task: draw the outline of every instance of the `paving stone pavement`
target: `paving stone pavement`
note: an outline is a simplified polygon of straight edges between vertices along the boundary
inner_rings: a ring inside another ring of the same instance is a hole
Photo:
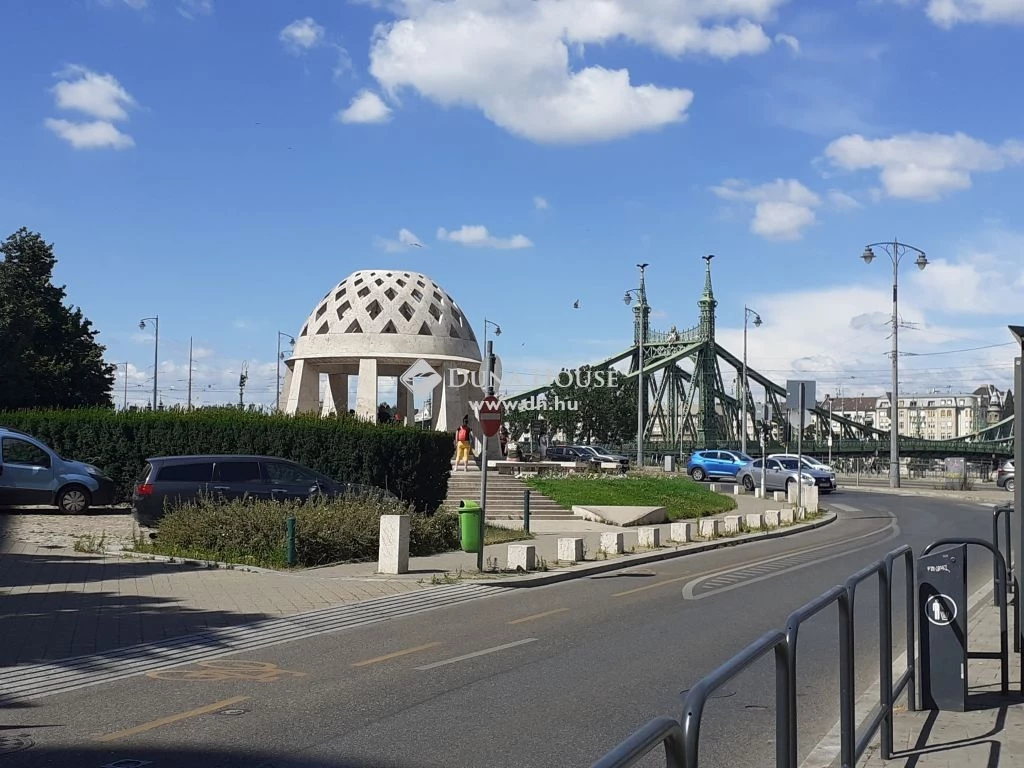
[[[898,712],[894,719],[894,760],[883,760],[875,745],[861,763],[862,768],[1004,768],[1024,766],[1024,696],[1020,694],[1021,668],[1019,655],[1013,653],[1011,635],[1010,656],[1010,696],[1000,696],[1000,665],[998,660],[979,659],[969,661],[968,680],[972,712]],[[999,648],[999,614],[990,597],[976,607],[969,621],[969,650],[992,651]],[[1011,605],[1010,622],[1012,628],[1012,609]]]

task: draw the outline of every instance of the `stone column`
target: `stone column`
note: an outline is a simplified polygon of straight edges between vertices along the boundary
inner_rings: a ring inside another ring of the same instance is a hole
[[[328,374],[327,379],[327,389],[325,393],[322,415],[326,416],[333,413],[346,414],[349,409],[348,400],[348,391],[349,383],[347,374]]]
[[[379,402],[378,397],[378,367],[376,358],[364,358],[360,360],[357,387],[356,416],[362,419],[376,423]]]
[[[411,426],[415,425],[414,400],[413,394],[400,380],[397,385],[397,408],[402,417],[402,423],[407,426]]]
[[[288,414],[316,412],[319,406],[319,370],[308,362],[302,359],[295,361],[290,379],[285,410]]]

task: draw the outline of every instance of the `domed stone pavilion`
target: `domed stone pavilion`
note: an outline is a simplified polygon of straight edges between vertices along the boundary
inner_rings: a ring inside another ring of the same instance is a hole
[[[401,379],[411,380],[409,369],[417,363],[416,374],[421,382],[418,392],[429,392],[431,428],[444,431],[454,431],[467,413],[477,437],[481,435],[478,420],[468,404],[483,397],[482,389],[466,381],[469,373],[476,382],[483,383],[482,356],[474,330],[454,299],[428,276],[414,272],[378,269],[356,271],[332,288],[315,307],[296,338],[292,355],[286,362],[287,370],[282,395],[282,408],[286,413],[313,412],[322,407],[322,413],[354,411],[358,417],[375,421],[379,402],[378,385],[380,377],[398,377],[398,411],[406,424],[413,425],[417,408],[424,408]],[[355,405],[349,405],[349,376],[357,376]],[[327,376],[327,393],[320,405],[321,376]],[[500,378],[500,363],[496,362],[494,374]]]

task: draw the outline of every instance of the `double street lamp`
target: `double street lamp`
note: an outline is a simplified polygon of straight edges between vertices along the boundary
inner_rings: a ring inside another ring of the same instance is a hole
[[[635,265],[640,269],[640,284],[639,288],[627,290],[624,296],[624,302],[627,306],[631,303],[633,294],[636,294],[638,305],[634,311],[637,316],[637,329],[636,333],[638,354],[638,394],[637,417],[637,470],[643,470],[644,410],[644,347],[649,308],[646,298],[645,283],[645,270],[648,264],[644,263]]]
[[[747,403],[748,382],[747,371],[747,342],[748,320],[752,315],[754,327],[760,327],[762,323],[761,317],[754,311],[748,307],[744,306],[743,362],[741,402],[741,452],[746,454],[747,448],[747,411],[746,407]]]
[[[158,359],[159,337],[159,316],[143,318],[139,323],[140,330],[145,330],[147,321],[152,321],[154,324],[155,335],[154,342],[154,373],[152,403],[152,408],[154,412],[158,409]]]
[[[871,243],[865,247],[861,258],[869,265],[875,258],[874,248],[881,247],[889,256],[893,265],[892,310],[891,390],[890,413],[890,488],[900,488],[899,450],[898,393],[898,272],[903,256],[910,252],[918,254],[914,262],[919,269],[923,270],[929,262],[924,251],[908,244],[900,243],[895,239],[890,242]]]
[[[277,356],[276,360],[277,370],[276,411],[281,411],[280,398],[281,400],[281,362],[284,358],[286,353],[282,352],[281,343],[282,337],[287,338],[290,346],[294,346],[296,342],[295,338],[288,334],[278,331],[277,336]]]

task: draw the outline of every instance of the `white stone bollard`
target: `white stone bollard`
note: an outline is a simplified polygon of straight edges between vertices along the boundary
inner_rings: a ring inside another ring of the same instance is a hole
[[[660,529],[653,527],[642,527],[638,529],[638,546],[648,548],[656,548],[660,546]]]
[[[507,561],[509,570],[518,570],[531,571],[536,569],[536,549],[535,545],[511,544],[508,547]]]
[[[756,487],[755,488],[754,494],[755,498],[764,498],[764,492],[760,486]]]
[[[817,513],[819,510],[819,490],[817,486],[805,489],[803,496],[803,505],[808,513]]]
[[[744,493],[743,485],[735,484],[737,485],[733,485],[733,495],[740,495]]]
[[[385,574],[398,574],[407,573],[409,569],[409,555],[411,520],[409,515],[384,515],[380,517],[379,540],[378,573]]]
[[[725,533],[740,533],[742,529],[742,525],[743,515],[726,515],[724,518],[724,529]]]
[[[765,526],[765,515],[760,513],[748,513],[745,518],[745,525],[747,529],[754,531],[762,530]]]
[[[622,554],[624,551],[624,536],[622,533],[610,532],[601,533],[600,541],[599,552],[606,554]]]
[[[787,500],[787,496],[785,492],[781,491],[775,491],[773,494],[773,500],[776,502],[784,502]]]
[[[679,542],[684,543],[694,541],[694,524],[689,522],[676,522],[670,524],[670,540],[674,542]]]
[[[718,485],[717,483],[710,483],[708,487],[711,492],[716,492],[719,490]]]
[[[780,524],[780,510],[767,510],[764,514],[765,525],[769,528],[777,528]]]
[[[722,531],[722,520],[711,518],[705,518],[700,520],[699,526],[700,536],[703,538],[712,539],[721,535]]]
[[[806,508],[802,507],[794,508],[794,515],[795,521],[802,521],[806,519]]]
[[[780,511],[780,524],[785,525],[794,523],[795,517],[793,508],[788,508]]]
[[[575,563],[583,560],[584,554],[584,542],[583,538],[558,538],[558,560],[561,562],[568,562]]]

